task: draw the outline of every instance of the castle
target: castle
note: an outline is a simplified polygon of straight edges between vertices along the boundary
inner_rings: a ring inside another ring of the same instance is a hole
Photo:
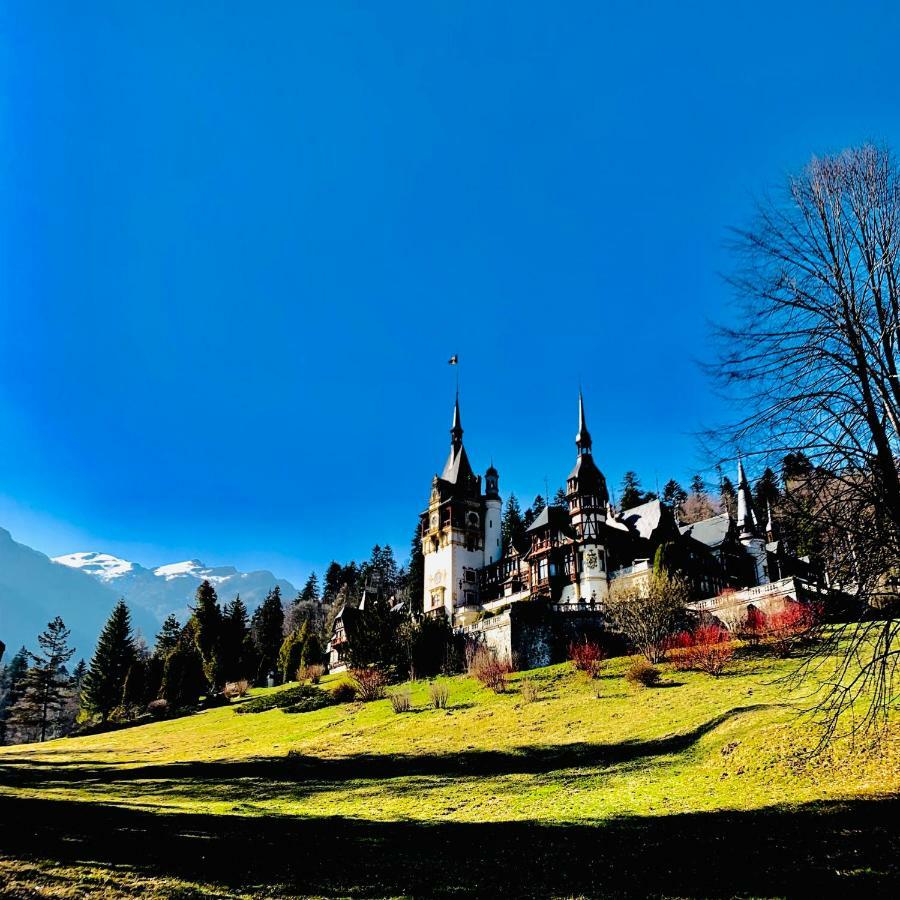
[[[527,530],[525,541],[504,547],[501,535],[502,502],[499,491],[499,473],[492,463],[482,478],[474,473],[465,450],[458,393],[454,405],[449,454],[441,474],[433,477],[428,507],[421,515],[421,535],[425,574],[422,607],[426,615],[444,614],[455,627],[471,626],[483,617],[524,600],[543,598],[558,612],[601,609],[613,585],[647,578],[660,546],[688,578],[698,602],[760,588],[760,595],[777,593],[768,586],[810,576],[808,561],[789,556],[776,538],[771,512],[764,530],[755,511],[743,465],[738,462],[737,519],[723,513],[692,524],[680,524],[670,507],[658,499],[617,512],[611,504],[605,478],[594,460],[583,397],[579,391],[575,462],[566,480],[566,507],[547,505]],[[793,585],[780,585],[784,594],[797,593]]]

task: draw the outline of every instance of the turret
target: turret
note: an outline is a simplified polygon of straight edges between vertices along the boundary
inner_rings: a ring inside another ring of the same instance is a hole
[[[502,554],[501,527],[502,503],[499,493],[499,474],[492,462],[485,474],[485,520],[484,524],[485,534],[485,563],[490,564],[498,561]]]
[[[768,560],[764,538],[760,533],[758,521],[753,508],[751,490],[745,474],[742,462],[739,458],[737,476],[738,483],[737,494],[737,524],[739,531],[739,539],[752,559],[754,567],[757,584],[764,584],[769,582],[768,567]]]

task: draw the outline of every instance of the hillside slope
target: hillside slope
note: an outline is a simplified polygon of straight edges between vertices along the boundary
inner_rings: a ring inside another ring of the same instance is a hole
[[[450,709],[430,709],[427,683],[412,685],[413,712],[395,715],[388,700],[293,714],[277,710],[243,716],[226,707],[183,719],[46,745],[0,749],[0,814],[39,823],[53,852],[20,846],[4,869],[31,885],[45,878],[80,879],[78,841],[88,842],[109,818],[166,846],[177,836],[215,835],[215,846],[203,844],[221,870],[179,859],[142,864],[133,848],[104,843],[91,857],[124,893],[123,869],[152,886],[192,883],[252,893],[265,883],[267,895],[452,893],[465,888],[474,872],[510,895],[587,894],[622,883],[608,868],[613,861],[634,879],[630,893],[693,893],[690,877],[706,893],[796,893],[800,886],[880,888],[896,879],[896,838],[887,824],[897,811],[900,765],[893,743],[839,750],[811,761],[804,756],[816,737],[809,721],[797,718],[796,698],[779,679],[793,663],[748,657],[732,675],[718,679],[694,673],[670,673],[667,688],[633,689],[621,677],[625,660],[613,661],[601,679],[589,683],[564,664],[513,677],[508,692],[497,696],[466,677],[450,678]],[[707,870],[691,841],[710,841],[720,861]],[[525,676],[540,684],[539,701],[525,704],[519,688]],[[450,867],[436,890],[433,866],[442,861]],[[498,874],[489,865],[501,857],[512,867]],[[244,846],[241,869],[228,857]],[[719,870],[730,854],[735,872]],[[560,865],[578,847],[579,861]]]

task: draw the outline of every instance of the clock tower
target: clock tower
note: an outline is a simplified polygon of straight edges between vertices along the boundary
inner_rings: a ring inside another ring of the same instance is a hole
[[[442,473],[433,477],[428,508],[420,517],[425,581],[423,608],[428,615],[445,614],[451,622],[464,621],[468,612],[473,613],[479,606],[479,571],[488,560],[498,559],[498,551],[492,544],[499,546],[500,500],[497,490],[498,476],[493,466],[486,472],[487,496],[482,493],[482,478],[474,474],[463,445],[458,392],[453,414],[450,451]]]

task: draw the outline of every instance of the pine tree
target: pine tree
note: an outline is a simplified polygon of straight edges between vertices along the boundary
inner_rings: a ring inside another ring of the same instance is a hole
[[[511,493],[506,504],[501,525],[501,532],[504,551],[508,551],[511,546],[521,546],[525,536],[525,526],[518,500],[515,494]]]
[[[775,473],[770,467],[766,467],[755,487],[755,510],[761,526],[765,526],[768,507],[777,508],[781,500],[781,494]]]
[[[180,641],[168,655],[166,659],[160,695],[174,708],[186,708],[195,706],[200,696],[206,689],[206,679],[201,658],[193,642],[185,639]]]
[[[71,679],[71,684],[76,693],[80,695],[82,686],[87,670],[87,666],[83,658],[78,661],[72,672]]]
[[[163,623],[159,632],[156,637],[155,641],[154,654],[163,659],[174,649],[178,642],[182,632],[183,628],[174,614],[169,614]]]
[[[735,519],[737,511],[737,492],[731,480],[726,476],[722,476],[720,492],[722,506],[731,519]]]
[[[129,611],[123,599],[116,604],[101,633],[84,681],[83,696],[84,707],[91,713],[100,715],[102,721],[106,721],[113,709],[120,705],[125,681],[129,669],[136,656]]]
[[[253,672],[245,656],[245,645],[248,634],[248,615],[246,607],[238,594],[234,600],[227,604],[223,610],[222,625],[221,660],[224,681],[234,681],[252,676]]]
[[[195,596],[195,604],[191,621],[194,643],[201,658],[210,693],[215,693],[222,685],[220,660],[219,656],[222,631],[222,615],[215,590],[208,580],[204,580],[197,589]]]
[[[692,494],[696,497],[701,497],[705,492],[705,483],[701,474],[697,473],[692,476],[690,485]]]
[[[619,505],[620,511],[631,509],[645,502],[645,496],[641,489],[639,480],[637,474],[633,470],[629,470],[624,474],[619,493]]]
[[[530,507],[524,513],[522,517],[524,527],[526,531],[536,520],[546,506],[546,502],[542,496],[538,493],[535,497]]]
[[[302,590],[298,596],[296,602],[311,604],[318,603],[320,598],[319,590],[318,578],[314,570],[307,579]]]
[[[671,479],[664,485],[662,496],[662,501],[671,509],[676,513],[680,513],[682,506],[689,496],[684,489],[676,480]]]
[[[327,568],[324,580],[322,596],[323,603],[333,605],[343,583],[344,569],[337,561],[332,561]]]
[[[24,645],[10,660],[3,670],[0,680],[0,745],[7,743],[9,713],[19,699],[22,693],[22,683],[28,669],[29,654]]]
[[[283,639],[284,610],[279,586],[277,584],[267,595],[260,607],[254,612],[251,626],[254,644],[258,655],[257,682],[264,681],[269,674],[276,672],[279,652]]]
[[[425,587],[424,580],[424,557],[420,532],[420,527],[417,523],[413,533],[410,548],[410,556],[406,576],[406,586],[409,598],[410,610],[415,614],[421,614]]]
[[[69,683],[69,678],[65,667],[75,650],[68,647],[70,632],[60,617],[55,617],[38,637],[39,653],[29,653],[30,666],[22,682],[22,694],[13,708],[10,719],[28,730],[33,730],[33,736],[42,743],[46,740],[51,721],[56,718],[61,710]]]

